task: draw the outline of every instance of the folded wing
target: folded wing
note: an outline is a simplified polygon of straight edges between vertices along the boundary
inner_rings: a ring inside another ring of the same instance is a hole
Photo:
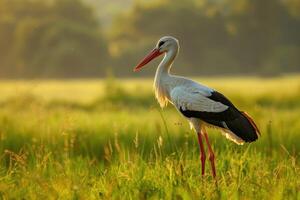
[[[180,86],[173,89],[170,94],[172,102],[175,106],[185,117],[190,118],[197,118],[215,127],[221,128],[224,132],[226,137],[238,143],[247,142],[251,142],[255,141],[258,137],[259,130],[250,116],[238,110],[225,96],[220,93],[216,91],[204,91],[199,88],[194,88],[184,87]]]

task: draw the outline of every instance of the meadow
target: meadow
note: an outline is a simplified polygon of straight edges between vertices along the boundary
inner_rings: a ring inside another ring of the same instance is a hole
[[[257,142],[239,146],[227,140],[217,130],[209,129],[210,139],[216,154],[217,184],[211,176],[209,163],[207,162],[206,175],[201,177],[199,153],[196,135],[182,116],[170,105],[162,110],[156,102],[152,90],[152,79],[120,79],[109,78],[101,80],[58,80],[0,81],[0,199],[246,199],[300,199],[300,169],[299,165],[300,147],[300,75],[286,75],[272,78],[252,77],[231,77],[197,78],[201,82],[214,88],[228,96],[240,109],[248,112],[256,121],[261,131],[262,135]]]

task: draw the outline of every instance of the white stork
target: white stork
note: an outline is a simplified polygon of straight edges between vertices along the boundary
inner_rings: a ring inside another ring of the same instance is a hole
[[[169,36],[165,36],[160,39],[155,47],[134,69],[134,71],[138,71],[149,62],[160,55],[164,54],[164,57],[157,69],[154,82],[155,95],[161,107],[166,106],[168,102],[174,105],[179,112],[188,120],[197,133],[201,156],[200,156],[202,167],[202,175],[204,175],[205,169],[205,161],[206,157],[202,138],[203,136],[207,144],[209,153],[209,159],[211,164],[213,177],[216,177],[215,162],[215,156],[211,147],[205,127],[209,126],[221,129],[223,134],[229,139],[238,144],[242,144],[245,142],[251,142],[255,141],[260,133],[254,122],[249,115],[244,112],[240,111],[223,95],[215,90],[189,79],[180,76],[170,75],[170,69],[179,51],[179,44],[176,38]]]

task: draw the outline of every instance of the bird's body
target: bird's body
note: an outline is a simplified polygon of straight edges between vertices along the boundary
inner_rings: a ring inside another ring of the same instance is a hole
[[[239,111],[225,96],[213,89],[187,78],[170,74],[170,69],[179,51],[179,45],[177,39],[167,36],[160,39],[156,47],[134,70],[138,70],[156,57],[164,53],[165,54],[164,58],[158,66],[155,77],[154,84],[155,95],[161,107],[167,106],[168,102],[174,105],[179,112],[187,119],[198,134],[198,139],[201,152],[202,170],[202,174],[204,174],[204,167],[205,157],[204,148],[202,142],[202,135],[204,135],[207,142],[213,169],[213,174],[215,177],[214,164],[214,155],[210,146],[205,128],[207,126],[209,126],[221,129],[225,136],[238,144],[242,144],[245,142],[253,142],[258,138],[259,130],[249,115],[244,112]]]

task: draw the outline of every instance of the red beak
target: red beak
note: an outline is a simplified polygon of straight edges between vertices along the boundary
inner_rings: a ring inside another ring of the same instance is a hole
[[[138,71],[144,66],[152,60],[162,54],[164,52],[160,52],[158,48],[153,49],[139,64],[134,68],[135,73],[137,71]]]

